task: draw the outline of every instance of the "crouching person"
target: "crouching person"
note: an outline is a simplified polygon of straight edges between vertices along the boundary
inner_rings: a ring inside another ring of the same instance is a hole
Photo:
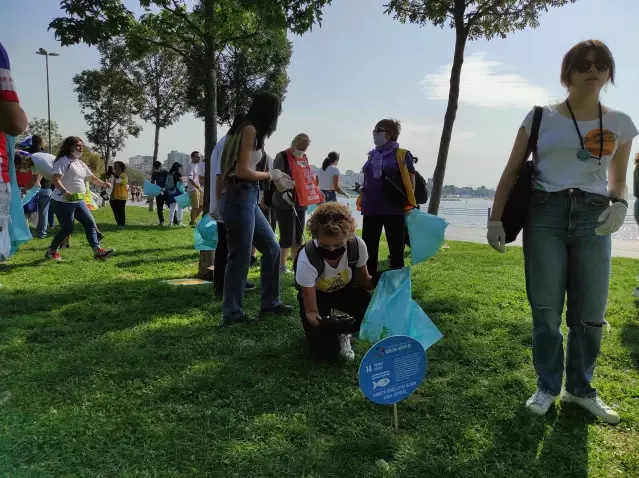
[[[319,205],[307,223],[307,228],[313,238],[299,249],[294,265],[301,319],[312,357],[316,360],[334,360],[340,357],[350,360],[354,360],[354,353],[351,348],[350,334],[358,332],[371,298],[368,290],[373,288],[371,279],[366,266],[368,255],[365,243],[355,235],[357,224],[350,212],[348,206],[334,202]],[[343,315],[349,315],[350,319],[338,318],[338,311]]]

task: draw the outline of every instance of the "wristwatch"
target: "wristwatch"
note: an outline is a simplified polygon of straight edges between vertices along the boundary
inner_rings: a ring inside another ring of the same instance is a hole
[[[624,204],[626,207],[627,209],[628,205],[628,202],[624,199],[613,197],[610,198],[612,204],[619,203],[617,202]]]

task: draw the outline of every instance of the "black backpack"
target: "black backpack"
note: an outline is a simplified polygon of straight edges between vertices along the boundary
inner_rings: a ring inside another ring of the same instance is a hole
[[[305,250],[310,263],[317,271],[319,277],[323,274],[325,267],[324,259],[320,255],[318,249],[313,240],[311,240],[300,247],[294,261],[293,268],[294,273],[296,273],[298,259],[302,250]],[[359,245],[356,237],[354,236],[347,241],[346,250],[348,265],[352,270],[352,277],[355,278],[355,269],[356,265],[359,260]],[[297,282],[295,285],[299,289]]]
[[[417,204],[425,204],[428,199],[428,195],[427,184],[425,180],[421,174],[415,169],[415,189],[414,193]]]

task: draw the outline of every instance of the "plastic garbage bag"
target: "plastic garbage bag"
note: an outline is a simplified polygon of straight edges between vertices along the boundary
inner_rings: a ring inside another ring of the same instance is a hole
[[[154,197],[159,196],[161,193],[161,187],[158,185],[150,183],[147,179],[144,182],[144,194],[145,196]]]
[[[406,216],[406,222],[410,239],[411,254],[412,264],[417,264],[426,260],[434,256],[444,242],[445,230],[448,224],[445,220],[437,216],[432,215],[417,209],[412,209]]]
[[[307,214],[311,215],[313,211],[317,208],[317,204],[312,204],[307,207]]]
[[[216,250],[218,242],[218,236],[217,223],[207,214],[201,219],[194,231],[194,241],[196,250]]]
[[[183,209],[189,207],[191,204],[190,197],[185,193],[178,195],[174,198],[176,203]]]
[[[22,199],[22,205],[25,206],[37,195],[41,188],[38,186],[34,186],[34,187],[27,191],[25,195]]]
[[[389,336],[398,335],[406,335],[418,341],[426,350],[444,336],[412,297],[410,267],[406,267],[402,269],[386,271],[381,276],[360,328],[360,338],[374,343]]]
[[[14,254],[22,243],[26,242],[32,239],[31,233],[25,217],[19,188],[17,183],[17,179],[14,161],[10,159],[9,166],[11,190],[10,213],[10,219],[8,227],[11,244],[10,255]],[[9,158],[13,158],[15,150],[15,138],[7,135],[5,135],[7,139],[7,150]]]

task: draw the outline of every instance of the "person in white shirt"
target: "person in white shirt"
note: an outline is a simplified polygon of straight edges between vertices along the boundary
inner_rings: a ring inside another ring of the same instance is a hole
[[[52,181],[55,187],[52,197],[52,206],[60,224],[60,229],[53,239],[45,254],[46,259],[57,261],[62,260],[58,250],[61,244],[74,231],[74,217],[83,225],[88,243],[93,248],[95,259],[104,259],[114,251],[110,249],[105,249],[100,246],[94,221],[85,203],[86,192],[86,182],[89,181],[104,188],[111,188],[110,183],[103,181],[94,175],[86,164],[80,159],[83,151],[83,144],[80,138],[72,136],[65,139],[53,164],[52,173]]]
[[[339,153],[335,152],[330,152],[327,157],[323,162],[322,167],[317,177],[318,185],[325,197],[325,202],[337,201],[337,197],[336,194],[338,193],[347,198],[350,198],[349,194],[342,189],[340,183],[340,171],[337,167],[340,157]]]
[[[600,93],[603,87],[615,81],[615,63],[609,48],[599,40],[589,40],[577,44],[566,53],[561,68],[561,84],[568,89],[568,98],[560,104],[543,107],[534,161],[534,170],[526,222],[523,232],[526,286],[533,317],[533,362],[537,375],[537,389],[526,403],[528,410],[544,416],[559,395],[562,401],[576,404],[609,423],[617,423],[620,419],[618,414],[600,399],[591,384],[602,339],[611,270],[611,235],[622,226],[627,213],[626,176],[632,140],[639,132],[628,115],[600,104]],[[499,252],[504,252],[505,234],[502,214],[525,158],[535,110],[528,114],[518,132],[511,154],[496,191],[487,236],[488,243]],[[568,335],[565,365],[561,328],[565,296],[567,296],[567,314]],[[565,386],[561,388],[564,369],[566,375]]]
[[[204,203],[204,193],[203,188],[205,181],[205,165],[201,161],[201,154],[197,151],[193,151],[191,154],[191,162],[187,167],[186,175],[188,181],[187,188],[187,192],[191,200],[191,217],[190,226],[195,227],[197,219],[202,212]]]
[[[300,250],[294,264],[295,280],[299,290],[298,297],[301,319],[312,357],[317,360],[331,360],[341,357],[351,361],[355,358],[350,343],[350,334],[358,331],[371,299],[368,290],[373,289],[372,279],[366,266],[368,255],[364,241],[355,235],[357,224],[347,205],[329,201],[318,206],[306,224],[313,240],[304,245]],[[334,308],[351,316],[350,320],[342,322],[332,322],[330,317]]]

